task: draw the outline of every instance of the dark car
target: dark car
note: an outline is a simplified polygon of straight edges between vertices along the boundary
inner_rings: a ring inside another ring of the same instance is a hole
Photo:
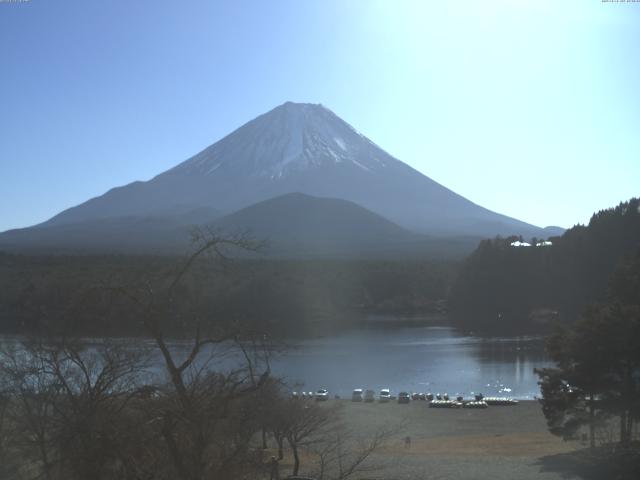
[[[407,392],[400,392],[398,395],[398,403],[410,403],[411,397],[409,393]]]

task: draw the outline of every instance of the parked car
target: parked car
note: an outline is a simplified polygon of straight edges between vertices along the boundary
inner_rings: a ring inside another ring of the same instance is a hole
[[[352,401],[355,402],[362,402],[363,400],[363,390],[358,388],[359,389],[354,389],[352,395]]]
[[[391,400],[391,396],[390,389],[386,388],[385,389],[381,389],[379,396],[379,400],[381,403],[385,403],[390,401]]]
[[[369,389],[365,391],[364,397],[364,401],[368,403],[374,402],[375,398],[375,392],[372,390]]]
[[[402,404],[407,403],[407,404],[410,403],[411,398],[409,393],[407,392],[400,392],[398,395],[398,403]]]
[[[328,391],[325,389],[320,389],[316,392],[315,397],[316,401],[326,401],[328,398]]]

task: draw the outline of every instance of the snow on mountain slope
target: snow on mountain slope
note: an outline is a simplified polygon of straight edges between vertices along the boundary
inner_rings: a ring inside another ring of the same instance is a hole
[[[321,105],[299,104],[288,102],[272,111],[257,118],[187,161],[172,169],[168,173],[202,176],[234,174],[275,180],[306,170],[343,163],[348,163],[365,171],[380,171],[390,159],[381,160],[374,150],[379,149],[331,111]]]

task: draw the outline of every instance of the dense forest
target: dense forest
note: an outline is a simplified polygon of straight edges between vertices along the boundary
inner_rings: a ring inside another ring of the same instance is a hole
[[[298,335],[323,334],[362,322],[369,313],[431,314],[442,317],[445,308],[443,304],[458,267],[457,263],[420,261],[312,260],[245,260],[201,262],[193,269],[192,278],[182,293],[185,305],[201,304],[201,314],[213,318],[260,324],[264,329],[277,334]],[[153,256],[31,256],[0,254],[0,328],[7,334],[43,329],[57,331],[64,328],[90,335],[135,335],[139,333],[139,323],[132,315],[130,305],[113,292],[142,284],[154,288],[181,266],[185,258]],[[182,327],[178,325],[166,325],[166,330],[178,335]]]
[[[594,214],[588,225],[571,227],[563,236],[550,239],[553,245],[540,246],[516,247],[511,245],[518,237],[485,239],[462,264],[449,260],[400,260],[328,259],[300,260],[244,258],[231,261],[223,256],[213,263],[202,259],[194,266],[191,280],[182,287],[180,308],[200,308],[201,316],[259,325],[261,330],[289,336],[321,335],[360,324],[372,313],[419,314],[442,320],[448,314],[452,323],[468,331],[504,334],[547,330],[554,323],[572,323],[587,305],[605,299],[609,277],[620,262],[640,249],[640,199],[632,200]],[[148,289],[156,288],[182,265],[184,257],[145,255],[17,255],[0,253],[0,331],[7,333],[68,329],[87,335],[138,335],[140,323],[123,297],[114,293],[143,285]],[[183,326],[178,323],[163,326],[171,335],[178,335]]]
[[[551,239],[552,245],[536,246],[536,239],[531,240],[532,246],[517,247],[510,245],[519,238],[497,238],[483,241],[463,265],[453,285],[449,304],[452,322],[466,329],[496,333],[547,329],[553,323],[572,323],[588,304],[601,301],[606,297],[608,281],[617,265],[640,248],[640,200],[636,198],[609,209],[603,210],[593,215],[587,226],[578,225],[566,231],[564,235]]]

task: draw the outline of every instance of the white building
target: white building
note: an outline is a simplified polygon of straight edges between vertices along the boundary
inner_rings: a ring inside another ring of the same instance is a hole
[[[551,246],[552,244],[552,242],[550,241],[541,241],[536,243],[536,247]]]

